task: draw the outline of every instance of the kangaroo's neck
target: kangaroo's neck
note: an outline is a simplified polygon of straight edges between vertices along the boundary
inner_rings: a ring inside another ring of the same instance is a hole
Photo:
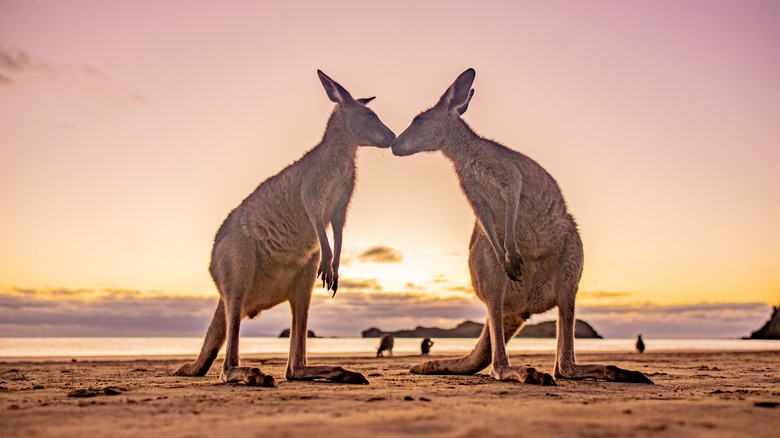
[[[321,141],[317,148],[322,153],[329,154],[335,154],[350,158],[354,161],[357,152],[358,144],[346,125],[346,118],[341,109],[337,107],[332,113],[327,123],[325,132]]]
[[[450,128],[445,136],[444,143],[441,148],[443,155],[456,165],[468,161],[474,154],[474,144],[482,140],[464,121],[458,119]]]

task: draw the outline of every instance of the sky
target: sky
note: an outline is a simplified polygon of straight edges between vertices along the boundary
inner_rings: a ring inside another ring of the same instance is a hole
[[[578,297],[578,314],[606,336],[739,337],[759,328],[780,299],[780,53],[780,3],[769,1],[481,1],[380,2],[336,0],[327,2],[197,1],[0,0],[0,336],[88,335],[92,334],[201,335],[212,314],[217,294],[207,270],[214,234],[226,215],[260,183],[317,145],[332,107],[315,73],[320,68],[357,97],[378,96],[369,106],[399,135],[417,113],[432,106],[460,72],[476,68],[475,95],[464,118],[475,131],[534,158],[556,178],[581,229],[586,263]],[[346,228],[340,292],[335,299],[315,288],[310,327],[321,335],[354,335],[374,324],[388,330],[427,325],[450,327],[465,319],[484,321],[486,311],[471,290],[466,251],[474,219],[449,163],[438,153],[396,158],[387,150],[360,148],[358,181]],[[282,305],[243,327],[247,333],[274,334],[289,325],[289,310]],[[554,312],[534,319],[555,319]]]

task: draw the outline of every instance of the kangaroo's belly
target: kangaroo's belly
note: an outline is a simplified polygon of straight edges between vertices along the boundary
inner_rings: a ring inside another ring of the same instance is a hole
[[[532,252],[520,250],[524,260],[521,277],[519,282],[509,279],[503,268],[503,262],[499,262],[487,237],[480,227],[475,227],[470,248],[469,265],[474,289],[479,298],[484,302],[488,302],[496,296],[504,296],[503,305],[505,314],[538,314],[554,308],[558,303],[555,285],[555,275],[558,270],[561,251],[557,248],[546,248],[542,251],[538,248]]]
[[[275,215],[255,216],[240,216],[228,223],[225,231],[217,236],[222,239],[216,243],[219,247],[214,256],[223,260],[235,260],[219,271],[221,276],[240,276],[246,280],[236,282],[243,285],[243,316],[256,317],[261,312],[289,300],[293,295],[310,294],[313,286],[320,257],[320,247],[313,225],[307,220],[289,220],[284,222]],[[242,259],[253,261],[248,265],[237,261]],[[239,252],[246,252],[249,257],[241,257]]]
[[[252,318],[261,312],[289,300],[294,296],[301,296],[310,294],[316,278],[320,255],[319,249],[315,246],[308,252],[306,257],[292,257],[288,258],[280,257],[268,260],[261,260],[257,267],[252,287],[245,296],[244,303],[244,314]]]

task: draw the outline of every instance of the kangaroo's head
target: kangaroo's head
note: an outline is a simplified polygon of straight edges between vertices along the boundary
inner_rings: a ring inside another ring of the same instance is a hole
[[[319,77],[330,100],[339,105],[347,129],[359,145],[372,146],[384,148],[390,147],[396,135],[383,123],[373,111],[366,106],[374,97],[359,99],[354,99],[346,89],[318,69]]]
[[[448,136],[447,134],[452,131],[453,125],[460,122],[459,118],[465,112],[474,93],[472,87],[475,77],[475,69],[469,68],[461,74],[447,90],[435,106],[417,115],[407,129],[396,138],[392,145],[392,153],[397,156],[408,156],[419,152],[434,151],[441,149]]]

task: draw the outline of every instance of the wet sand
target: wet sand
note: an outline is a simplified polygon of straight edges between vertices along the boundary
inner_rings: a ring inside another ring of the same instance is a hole
[[[766,352],[653,352],[642,354],[578,354],[579,363],[608,363],[645,372],[656,385],[559,380],[555,388],[492,380],[484,371],[474,376],[423,376],[410,374],[407,368],[424,360],[419,357],[374,358],[369,356],[312,356],[309,364],[337,364],[366,374],[371,385],[343,385],[325,382],[291,382],[283,380],[286,358],[280,356],[252,356],[243,358],[243,365],[258,366],[277,378],[278,388],[264,388],[222,384],[219,380],[220,359],[205,378],[184,378],[171,375],[182,359],[45,361],[0,361],[0,437],[60,436],[96,436],[130,437],[143,436],[190,437],[246,436],[251,437],[291,437],[410,436],[481,437],[565,436],[570,437],[715,436],[780,437],[780,351]],[[512,364],[527,364],[552,373],[552,354],[511,355]]]

